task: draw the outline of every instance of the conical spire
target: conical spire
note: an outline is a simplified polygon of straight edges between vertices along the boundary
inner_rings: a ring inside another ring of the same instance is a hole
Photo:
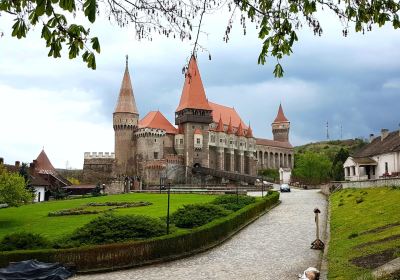
[[[229,134],[233,134],[233,130],[232,126],[231,117],[229,123],[227,130],[227,132],[225,133]]]
[[[253,138],[252,130],[249,122],[249,126],[246,133],[246,137],[249,138]]]
[[[51,163],[44,150],[45,149],[43,149],[36,159],[35,170],[40,172],[41,171],[45,170],[48,171],[55,171],[55,169]]]
[[[136,105],[132,87],[128,66],[128,56],[126,56],[126,66],[123,78],[119,95],[116,107],[114,113],[128,113],[139,114]]]
[[[242,124],[240,121],[239,125],[236,135],[239,136],[244,136],[244,132],[243,129]]]
[[[215,131],[218,132],[224,132],[224,126],[222,121],[222,117],[220,114],[220,118],[217,126]]]
[[[188,68],[185,74],[185,81],[181,96],[179,105],[176,110],[177,112],[187,108],[193,109],[208,110],[212,110],[208,103],[203,85],[197,64],[196,59],[193,55],[190,60]]]
[[[285,117],[282,107],[281,103],[279,106],[278,113],[274,121],[274,123],[281,122],[289,122],[287,118]]]

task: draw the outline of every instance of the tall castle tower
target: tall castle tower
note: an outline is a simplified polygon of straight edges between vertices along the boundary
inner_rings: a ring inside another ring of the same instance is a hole
[[[113,126],[115,133],[115,159],[116,159],[114,171],[115,175],[132,175],[136,174],[136,149],[134,137],[134,134],[138,127],[139,114],[136,105],[128,68],[128,56],[126,56],[126,66],[117,103],[113,116]]]
[[[272,125],[273,140],[275,141],[284,142],[289,142],[289,135],[290,123],[286,117],[285,116],[282,107],[281,103],[279,106],[278,113]]]
[[[201,166],[208,167],[208,136],[209,124],[213,121],[212,114],[212,110],[208,102],[202,82],[199,70],[197,64],[196,59],[193,55],[190,60],[188,68],[185,74],[185,81],[180,101],[175,113],[175,124],[179,126],[180,133],[183,140],[183,153],[185,165],[192,166],[195,164],[200,164]]]

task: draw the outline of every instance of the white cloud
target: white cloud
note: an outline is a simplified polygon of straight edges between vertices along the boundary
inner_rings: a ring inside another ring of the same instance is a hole
[[[0,112],[0,129],[2,136],[0,140],[0,155],[5,158],[6,163],[18,160],[25,162],[30,162],[36,158],[43,146],[53,164],[57,167],[65,167],[66,161],[72,168],[81,168],[83,164],[83,152],[88,151],[113,151],[113,135],[111,122],[95,122],[101,103],[93,94],[74,89],[55,92],[36,88],[20,89],[14,88],[4,85],[0,85],[0,97],[1,101]]]

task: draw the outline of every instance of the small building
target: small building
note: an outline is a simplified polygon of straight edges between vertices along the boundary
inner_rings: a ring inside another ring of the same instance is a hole
[[[344,166],[345,180],[358,181],[383,178],[388,177],[396,177],[400,176],[400,130],[391,132],[386,129],[382,129],[380,136],[374,138],[372,134],[370,136],[370,143],[366,145],[345,161]]]

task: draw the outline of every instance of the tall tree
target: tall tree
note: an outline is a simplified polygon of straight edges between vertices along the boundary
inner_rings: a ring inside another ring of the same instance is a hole
[[[294,168],[292,173],[294,180],[298,180],[302,182],[302,183],[314,185],[320,184],[330,180],[330,174],[332,163],[326,155],[313,152],[307,151],[302,154],[298,154],[296,160],[296,164]]]
[[[31,28],[38,26],[42,29],[41,36],[46,42],[46,46],[50,49],[48,55],[56,58],[61,56],[61,49],[67,46],[70,60],[80,56],[92,70],[96,68],[95,52],[100,53],[100,43],[97,37],[91,35],[88,23],[84,25],[74,22],[77,14],[82,14],[92,23],[96,21],[97,16],[101,14],[122,27],[133,23],[138,40],[144,38],[151,40],[154,34],[160,34],[170,38],[186,39],[195,41],[193,54],[199,46],[198,41],[201,25],[205,14],[219,10],[225,7],[229,10],[228,22],[223,40],[229,42],[235,14],[240,14],[240,24],[245,35],[248,27],[248,21],[254,22],[262,45],[258,60],[258,64],[264,64],[268,55],[277,59],[274,71],[275,76],[280,77],[284,74],[280,61],[283,57],[291,54],[294,42],[298,40],[298,30],[305,25],[309,27],[315,35],[320,36],[324,33],[318,17],[324,16],[322,10],[331,11],[343,25],[342,36],[348,36],[350,29],[363,33],[372,30],[373,26],[382,26],[390,22],[395,29],[400,28],[399,14],[400,2],[393,0],[245,0],[193,0],[189,1],[179,0],[85,0],[81,1],[73,0],[1,0],[0,5],[0,14],[5,13],[11,14],[15,22],[12,28],[12,36],[19,38],[25,37]]]
[[[29,173],[29,168],[27,163],[22,163],[20,168],[19,171],[19,175],[23,177],[25,181],[25,186],[28,191],[32,194],[32,198],[33,197],[36,195],[36,191],[34,187],[32,185],[30,179],[31,179]]]
[[[12,173],[7,171],[4,166],[0,165],[0,203],[6,203],[10,206],[19,206],[25,203],[28,203],[32,201],[32,195],[25,187],[25,181],[23,177],[17,173]]]

